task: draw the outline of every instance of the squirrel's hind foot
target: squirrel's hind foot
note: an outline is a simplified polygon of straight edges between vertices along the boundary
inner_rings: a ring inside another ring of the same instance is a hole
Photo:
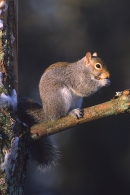
[[[78,119],[81,118],[83,118],[84,114],[84,110],[83,110],[79,108],[75,108],[77,109],[73,109],[73,110],[69,112],[69,116],[70,115]]]

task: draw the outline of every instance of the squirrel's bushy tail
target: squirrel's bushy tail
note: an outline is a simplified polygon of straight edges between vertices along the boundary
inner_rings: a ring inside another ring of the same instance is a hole
[[[52,139],[50,138],[52,137],[41,137],[41,138],[37,140],[33,140],[32,145],[31,143],[29,153],[30,153],[29,157],[30,155],[30,160],[37,165],[37,167],[44,171],[50,169],[52,167],[56,166],[58,158],[58,152],[57,148],[54,144]]]
[[[47,136],[49,137],[42,137],[36,140],[34,140],[31,138],[29,139],[28,146],[28,153],[30,161],[31,162],[36,164],[38,168],[39,168],[43,171],[44,171],[53,167],[57,164],[58,157],[58,155],[59,157],[57,148],[54,144],[54,141],[52,140],[52,136]],[[27,98],[21,98],[18,103],[18,115],[20,120],[25,123],[30,127],[33,125],[38,123],[44,120],[43,110],[41,106],[36,102],[31,99]]]

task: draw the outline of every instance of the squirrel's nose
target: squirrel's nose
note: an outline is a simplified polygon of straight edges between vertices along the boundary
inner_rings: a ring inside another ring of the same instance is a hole
[[[110,72],[106,73],[106,78],[110,78],[110,73],[108,73]]]
[[[106,79],[110,78],[110,73],[108,71],[107,73],[102,73],[99,77],[102,81],[102,79]]]

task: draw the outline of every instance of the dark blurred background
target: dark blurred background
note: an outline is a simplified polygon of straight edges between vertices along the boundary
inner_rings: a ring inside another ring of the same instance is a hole
[[[84,100],[83,108],[89,106],[104,102],[109,100],[114,96],[115,92],[130,88],[130,78],[129,74],[130,70],[130,0],[124,0],[122,1],[116,0],[29,0],[19,0],[19,89],[21,98],[24,96],[32,98],[40,103],[38,88],[39,79],[47,66],[58,61],[64,61],[73,62],[85,56],[86,52],[97,52],[100,57],[105,61],[111,74],[111,86],[107,88],[102,89],[101,93],[98,93]],[[130,195],[130,115],[126,114],[120,115],[104,118],[58,134],[53,136],[59,148],[61,155],[58,166],[49,172],[43,173],[39,171],[34,167],[29,166],[26,186],[25,195],[104,195]]]

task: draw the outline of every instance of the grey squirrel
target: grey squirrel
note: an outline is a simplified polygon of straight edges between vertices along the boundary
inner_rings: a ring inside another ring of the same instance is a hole
[[[79,118],[83,117],[83,110],[79,108],[81,108],[83,97],[87,97],[91,95],[97,91],[101,88],[110,84],[110,80],[108,79],[110,75],[105,65],[102,60],[98,57],[96,51],[92,56],[90,52],[89,52],[87,52],[85,57],[78,61],[73,63],[61,62],[60,62],[53,64],[46,69],[42,76],[40,80],[39,87],[40,96],[42,101],[44,117],[46,121],[49,120],[54,120],[62,117],[69,114],[77,118]]]
[[[34,119],[30,123],[34,122],[35,118],[36,123],[42,121],[54,120],[62,117],[69,114],[77,118],[83,117],[83,111],[81,108],[82,100],[83,98],[91,95],[97,91],[101,88],[110,84],[110,80],[109,79],[110,75],[105,65],[102,60],[98,57],[96,51],[92,56],[89,51],[84,58],[74,63],[60,62],[54,64],[48,67],[43,74],[40,80],[39,87],[40,97],[41,97],[43,109],[36,107],[39,111],[34,112],[31,107],[29,100],[28,102],[31,109],[26,109],[29,116],[29,122],[30,116]],[[55,164],[56,160],[55,156],[57,150],[53,146],[49,137],[42,137],[37,140],[32,142],[31,147],[31,157],[32,161],[37,163],[43,170],[50,165]],[[23,114],[27,121],[27,116],[25,117],[25,114]]]

